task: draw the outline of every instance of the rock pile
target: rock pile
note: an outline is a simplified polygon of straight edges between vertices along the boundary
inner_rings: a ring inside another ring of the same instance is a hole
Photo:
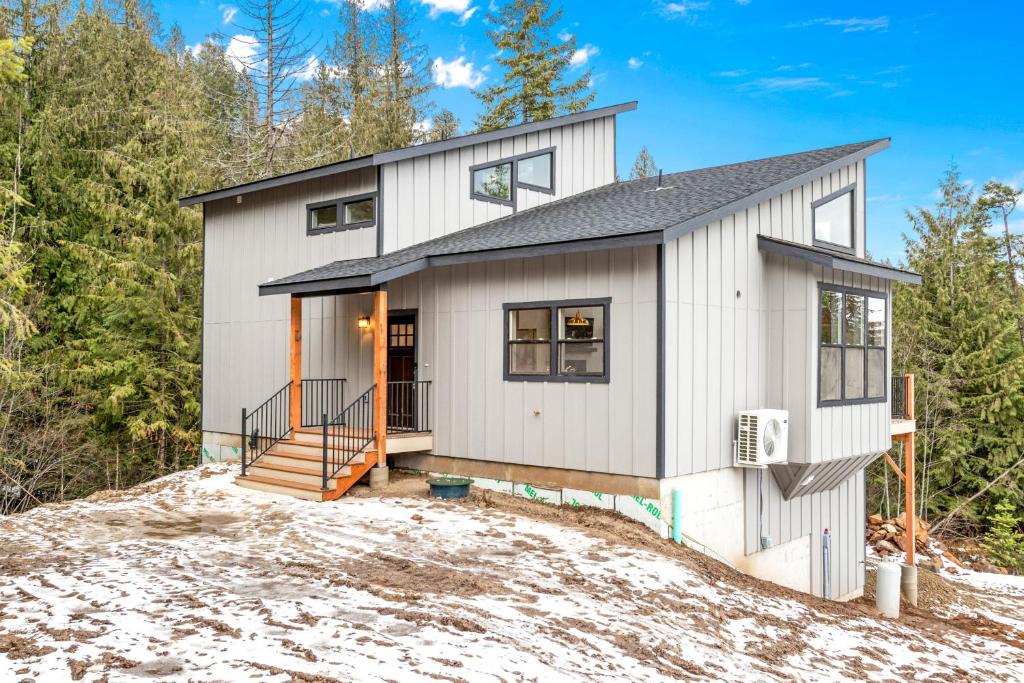
[[[867,518],[866,537],[867,543],[882,557],[901,554],[907,550],[908,540],[905,515],[901,514],[893,518],[885,519],[882,515],[874,514]],[[956,558],[937,543],[931,542],[928,533],[930,525],[919,517],[915,517],[914,545],[918,559],[918,564],[925,564],[935,571],[941,570],[943,566],[943,557],[956,566],[962,565]]]

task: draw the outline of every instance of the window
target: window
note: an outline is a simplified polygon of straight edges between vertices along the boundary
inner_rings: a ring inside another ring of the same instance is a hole
[[[345,230],[358,229],[371,226],[376,223],[376,193],[368,193],[334,200],[307,205],[307,234],[317,234]]]
[[[351,225],[359,223],[373,223],[375,216],[375,199],[371,197],[351,202],[344,203],[344,221],[346,225]]]
[[[520,159],[517,163],[517,182],[519,186],[547,192],[553,191],[552,176],[552,153],[548,152],[540,155]]]
[[[543,150],[531,152],[475,166],[470,167],[471,199],[488,201],[515,207],[516,203],[516,190],[520,188],[554,195],[554,147]]]
[[[502,163],[473,170],[473,194],[478,197],[511,203],[512,199],[511,174],[512,163]]]
[[[884,401],[886,397],[887,325],[886,299],[884,293],[821,284],[819,303],[819,405],[823,406]]]
[[[850,187],[839,191],[814,202],[812,206],[813,236],[814,242],[832,248],[836,248],[850,252],[854,252],[854,188]]]
[[[608,382],[607,326],[610,299],[587,300],[531,303],[525,304],[506,304],[504,308],[506,319],[506,355],[505,380],[561,382]]]

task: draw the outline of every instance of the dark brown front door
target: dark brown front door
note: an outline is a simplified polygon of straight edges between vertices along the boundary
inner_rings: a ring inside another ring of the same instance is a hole
[[[394,431],[417,431],[416,398],[417,391],[416,378],[416,312],[403,312],[388,315],[388,394],[387,407],[388,429]]]

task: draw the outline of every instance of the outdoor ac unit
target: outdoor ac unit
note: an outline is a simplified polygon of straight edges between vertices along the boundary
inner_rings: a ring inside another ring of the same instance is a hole
[[[738,423],[738,438],[734,453],[734,465],[738,467],[748,467],[763,468],[771,464],[786,463],[788,456],[788,412],[784,410],[766,409],[760,409],[740,412]]]

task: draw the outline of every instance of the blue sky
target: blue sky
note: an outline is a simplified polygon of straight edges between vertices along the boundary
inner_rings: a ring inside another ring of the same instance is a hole
[[[620,116],[619,174],[625,176],[640,146],[646,144],[666,173],[879,137],[893,137],[893,147],[868,161],[868,248],[873,257],[899,261],[903,252],[901,234],[908,229],[904,210],[934,204],[936,183],[953,161],[967,179],[979,185],[992,178],[1024,184],[1024,98],[1021,87],[1020,29],[1024,12],[1016,3],[870,2],[770,2],[766,0],[634,1],[563,1],[564,15],[556,31],[577,37],[579,69],[591,68],[599,106],[638,99],[638,111]],[[495,81],[494,51],[484,32],[488,0],[409,0],[418,8],[417,26],[439,83],[432,97],[437,106],[452,109],[469,129],[480,109],[469,87]],[[191,45],[218,31],[227,38],[240,32],[231,22],[231,1],[203,0],[197,3],[156,1],[155,7],[165,27],[177,22]],[[313,57],[336,26],[337,5],[328,0],[308,0],[306,22],[311,35],[310,53]],[[1024,231],[1024,206],[1016,223]]]

